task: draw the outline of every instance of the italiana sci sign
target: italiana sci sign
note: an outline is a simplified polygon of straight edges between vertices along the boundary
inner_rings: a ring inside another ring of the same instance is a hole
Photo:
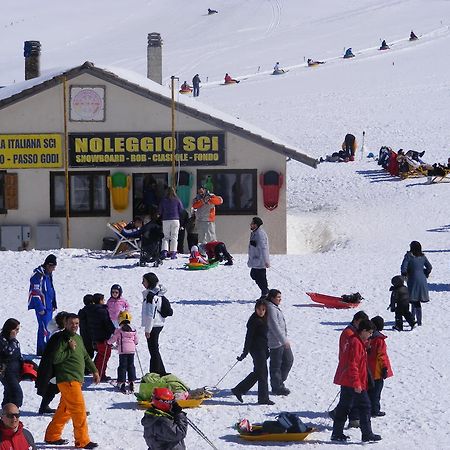
[[[70,167],[137,166],[170,166],[175,152],[175,162],[183,166],[225,165],[225,138],[224,133],[212,132],[177,132],[174,143],[170,132],[156,132],[146,133],[140,132],[138,133],[103,133],[87,134],[69,133],[69,163]]]
[[[4,135],[0,134],[0,169],[23,169],[46,168],[59,168],[63,166],[62,147],[62,138],[60,134],[23,134],[11,135],[13,134]]]

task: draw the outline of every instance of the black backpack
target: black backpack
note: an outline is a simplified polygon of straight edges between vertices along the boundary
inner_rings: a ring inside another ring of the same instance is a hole
[[[171,316],[173,316],[173,310],[171,306],[170,301],[164,296],[162,296],[161,299],[160,315],[164,318]]]

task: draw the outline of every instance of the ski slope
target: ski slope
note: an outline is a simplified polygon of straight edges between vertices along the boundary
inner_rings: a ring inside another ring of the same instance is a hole
[[[163,39],[163,78],[166,87],[171,75],[190,81],[196,72],[203,80],[199,101],[247,121],[316,157],[338,150],[346,132],[353,132],[360,143],[365,129],[365,155],[384,146],[425,151],[426,162],[445,162],[449,156],[450,74],[450,2],[442,0],[272,0],[182,1],[136,0],[131,3],[101,0],[66,3],[3,0],[0,18],[0,86],[23,80],[23,40],[36,39],[42,42],[41,70],[78,65],[89,59],[100,66],[115,66],[145,74],[147,32],[161,32]],[[424,179],[397,180],[380,171],[373,159],[358,158],[350,164],[323,163],[315,171],[292,160],[287,164],[289,255],[273,257],[268,276],[271,287],[279,288],[296,362],[287,383],[293,392],[288,398],[274,397],[276,407],[255,406],[256,392],[245,397],[243,406],[228,391],[252,369],[250,359],[238,364],[220,384],[221,391],[207,404],[188,415],[219,449],[261,448],[253,443],[241,443],[231,427],[241,417],[253,421],[270,420],[278,410],[299,411],[304,421],[319,429],[302,445],[274,444],[270,448],[341,448],[329,442],[331,423],[326,411],[339,389],[332,382],[336,365],[338,335],[354,312],[317,308],[304,293],[310,291],[333,295],[360,291],[365,300],[362,306],[369,316],[382,315],[387,323],[387,344],[395,376],[386,381],[381,405],[387,416],[373,420],[373,430],[382,435],[381,449],[448,449],[450,422],[449,366],[447,349],[450,283],[448,267],[450,203],[448,182],[427,186]],[[246,322],[259,291],[249,278],[245,255],[235,255],[235,265],[197,273],[180,271],[185,259],[165,263],[157,272],[176,310],[160,338],[165,365],[192,387],[217,384],[242,350]],[[61,310],[79,311],[84,293],[107,292],[113,283],[120,283],[133,306],[134,325],[139,326],[141,278],[146,269],[133,267],[134,260],[109,260],[82,248],[57,251],[59,262],[54,278]],[[421,241],[434,268],[429,280],[431,303],[424,305],[424,326],[411,332],[395,333],[390,330],[394,316],[388,311],[390,278],[398,273],[403,255],[412,239]],[[131,397],[114,392],[110,385],[85,388],[91,437],[103,449],[145,449],[140,422],[142,411],[137,411]],[[46,254],[33,251],[25,253],[2,252],[4,303],[0,323],[12,315],[23,322],[19,337],[24,355],[34,353],[36,324],[33,313],[25,311],[29,277]],[[49,418],[35,415],[40,401],[30,383],[22,383],[26,395],[22,419],[40,443]],[[208,449],[208,445],[190,428],[186,441],[187,449]],[[149,365],[142,329],[139,353],[144,371]],[[225,71],[242,80],[239,85],[221,86]],[[276,61],[290,72],[281,76],[270,76]],[[306,58],[325,60],[326,64],[313,68],[306,67]],[[360,446],[360,432],[350,429],[351,446]],[[341,58],[346,47],[352,47],[356,57],[349,61]],[[107,373],[114,377],[118,359],[114,353]],[[377,51],[383,38],[392,46],[390,51]],[[407,41],[411,28],[421,38],[416,42]],[[207,16],[207,7],[219,10],[219,14]],[[70,425],[63,435],[72,440]]]

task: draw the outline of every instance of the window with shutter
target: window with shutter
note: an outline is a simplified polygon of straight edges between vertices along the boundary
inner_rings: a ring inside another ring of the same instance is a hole
[[[18,209],[18,173],[6,173],[4,179],[5,177],[4,186],[5,208],[6,210],[11,209]]]

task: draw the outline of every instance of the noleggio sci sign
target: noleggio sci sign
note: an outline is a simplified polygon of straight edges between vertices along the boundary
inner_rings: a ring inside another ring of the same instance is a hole
[[[74,167],[129,166],[171,166],[175,148],[175,160],[177,164],[190,166],[221,165],[225,164],[225,142],[224,133],[210,132],[182,132],[176,133],[176,140],[174,144],[171,133],[167,132],[159,133],[106,133],[84,134],[73,133],[69,134],[69,166]]]

